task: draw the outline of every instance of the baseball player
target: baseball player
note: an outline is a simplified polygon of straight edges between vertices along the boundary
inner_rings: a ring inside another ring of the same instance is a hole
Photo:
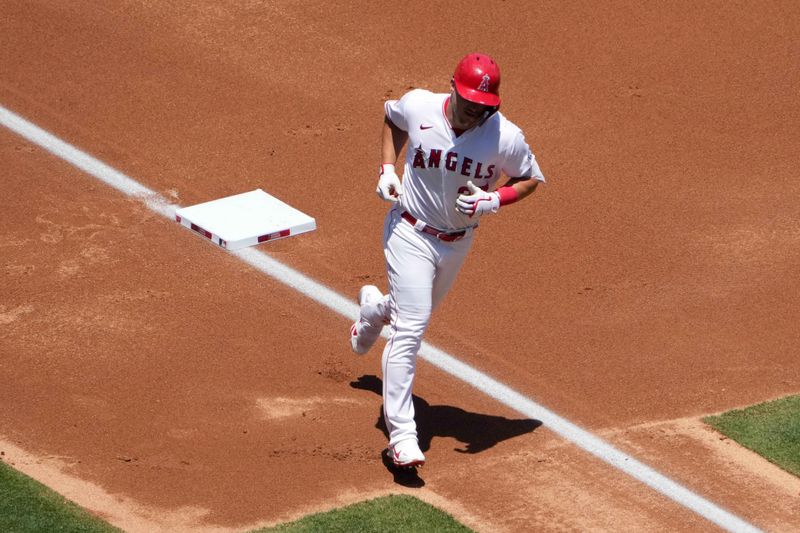
[[[464,261],[480,219],[530,195],[544,178],[521,130],[500,113],[500,71],[495,61],[485,54],[471,53],[459,62],[453,75],[449,94],[437,94],[424,90],[412,90],[399,99],[386,101],[382,140],[382,159],[376,192],[382,199],[394,203],[385,218],[383,240],[390,292],[384,296],[374,285],[363,286],[359,292],[360,319],[350,327],[351,350],[360,354],[367,353],[379,337],[384,325],[388,325],[390,334],[382,356],[384,414],[390,438],[387,452],[397,467],[423,466],[425,458],[418,444],[412,394],[417,354],[432,312],[450,289]],[[402,148],[408,142],[402,182],[396,174],[395,163]],[[495,188],[502,173],[509,178],[502,187]]]

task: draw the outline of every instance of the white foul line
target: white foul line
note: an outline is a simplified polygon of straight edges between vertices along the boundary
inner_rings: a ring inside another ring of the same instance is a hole
[[[419,355],[442,370],[460,379],[503,404],[529,418],[540,420],[547,428],[596,457],[647,485],[667,497],[731,532],[759,532],[756,527],[609,444],[598,437],[563,418],[516,391],[428,343],[423,341]],[[0,105],[0,124],[92,176],[129,196],[138,197],[152,210],[171,220],[179,206],[168,202],[165,198],[122,173],[58,138]],[[254,248],[248,248],[231,253],[246,263],[343,316],[355,321],[359,311],[355,303],[296,270],[274,259],[267,254]]]

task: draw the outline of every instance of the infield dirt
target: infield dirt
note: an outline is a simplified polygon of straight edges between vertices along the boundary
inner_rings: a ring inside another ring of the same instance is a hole
[[[800,190],[797,174],[800,9],[795,2],[639,4],[626,2],[537,4],[512,0],[478,10],[465,3],[409,3],[392,19],[381,5],[340,6],[332,14],[323,2],[206,3],[178,8],[165,2],[4,2],[0,28],[0,103],[184,206],[260,187],[316,218],[317,232],[263,247],[272,256],[346,295],[368,282],[386,288],[380,242],[384,205],[373,195],[383,101],[416,86],[445,92],[455,61],[471,49],[491,53],[503,68],[503,112],[524,129],[549,183],[532,197],[482,224],[467,264],[429,329],[428,340],[586,428],[765,530],[788,531],[800,528],[797,482],[737,452],[693,421],[702,415],[799,392]],[[348,322],[10,133],[1,130],[0,432],[5,459],[120,526],[135,530],[230,530],[272,523],[388,492],[410,491],[479,530],[708,530],[710,524],[443,373],[422,363],[416,391],[428,458],[421,489],[400,488],[382,465],[378,353],[358,359],[348,351]],[[475,287],[491,289],[492,301],[475,302]]]

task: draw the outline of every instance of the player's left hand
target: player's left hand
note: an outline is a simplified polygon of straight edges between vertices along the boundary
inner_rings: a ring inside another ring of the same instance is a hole
[[[456,205],[456,209],[460,212],[471,217],[477,215],[479,216],[488,213],[495,213],[499,210],[500,204],[499,194],[496,192],[489,193],[478,188],[469,180],[466,186],[470,189],[470,194],[462,194],[457,198]]]

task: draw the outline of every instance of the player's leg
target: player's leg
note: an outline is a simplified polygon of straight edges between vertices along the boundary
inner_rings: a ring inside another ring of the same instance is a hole
[[[384,409],[391,444],[410,438],[416,439],[417,435],[412,398],[413,381],[415,376],[417,355],[423,334],[430,319],[431,311],[431,288],[401,287],[393,288],[392,296],[395,300],[396,309],[393,314],[389,337],[382,356]]]
[[[360,288],[358,300],[360,308],[359,319],[350,327],[350,339],[352,351],[359,354],[365,354],[370,350],[379,337],[384,326],[389,324],[391,316],[391,308],[392,302],[389,294],[383,295],[375,285],[366,285]],[[391,209],[385,218],[383,239],[385,244],[395,223],[396,209]]]
[[[390,436],[390,447],[404,443],[397,447],[398,451],[407,450],[409,457],[417,457],[417,464],[425,460],[417,446],[417,433],[412,398],[413,382],[415,374],[417,353],[431,314],[433,277],[435,272],[434,251],[428,239],[398,217],[387,232],[384,249],[386,257],[391,300],[391,313],[390,336],[383,353],[383,391],[385,419]]]
[[[455,243],[445,243],[428,238],[411,229],[409,234],[401,230],[396,238],[387,240],[386,250],[392,301],[391,335],[383,354],[384,387],[383,391],[385,420],[390,434],[389,452],[395,464],[401,466],[422,466],[425,462],[425,457],[419,447],[412,396],[417,354],[433,308],[441,301],[452,285],[471,245],[471,237]]]
[[[391,316],[391,299],[389,294],[384,295],[375,287],[377,291],[373,297],[368,291],[364,302],[361,306],[361,316],[371,324],[377,324],[381,326],[389,324]],[[369,285],[363,287],[373,287],[375,286]]]
[[[359,295],[360,315],[358,320],[351,326],[350,333],[351,347],[354,353],[365,354],[370,350],[379,337],[383,327],[389,323],[390,315],[390,295],[383,295],[375,285],[366,285],[360,288]]]

